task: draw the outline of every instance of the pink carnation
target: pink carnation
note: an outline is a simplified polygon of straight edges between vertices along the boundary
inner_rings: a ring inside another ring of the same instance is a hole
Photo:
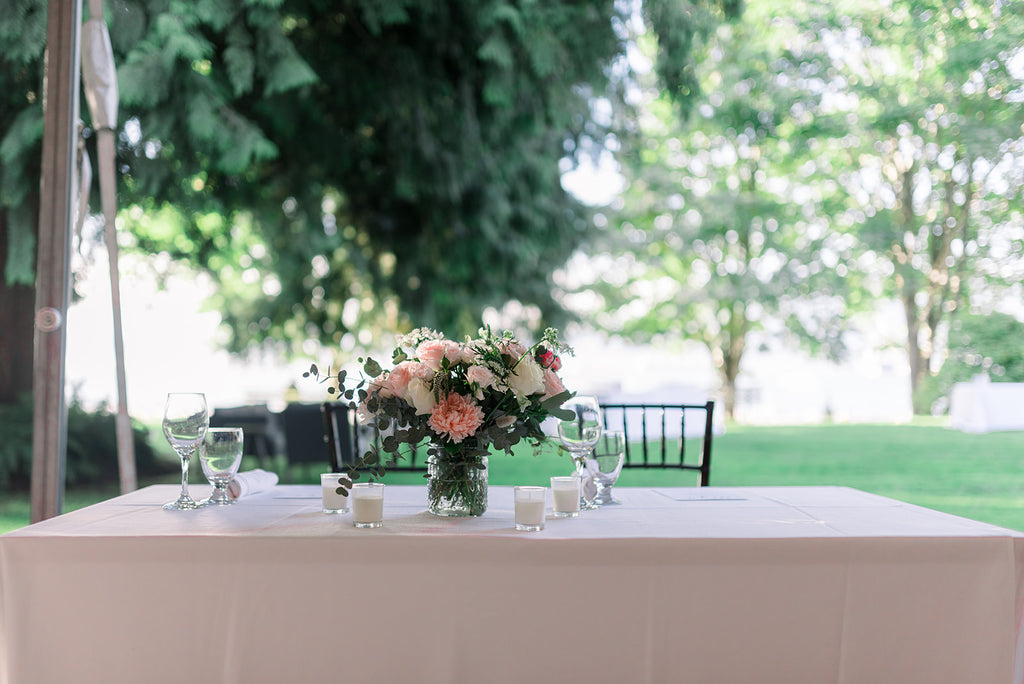
[[[455,393],[451,393],[433,408],[428,423],[435,433],[448,436],[452,442],[461,443],[465,438],[473,435],[483,422],[484,416],[482,409],[470,399]]]
[[[415,351],[415,356],[424,364],[435,371],[440,370],[441,358],[448,358],[449,362],[456,363],[460,361],[462,355],[460,347],[456,342],[449,340],[427,340],[419,345]]]
[[[550,366],[544,370],[543,378],[544,390],[543,398],[545,399],[565,391],[565,388],[561,380]]]

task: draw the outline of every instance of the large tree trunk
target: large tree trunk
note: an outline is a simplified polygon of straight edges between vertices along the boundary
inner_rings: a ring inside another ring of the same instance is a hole
[[[724,408],[726,417],[731,419],[734,415],[736,395],[736,381],[740,369],[740,365],[745,348],[745,338],[750,326],[745,314],[745,303],[737,301],[732,303],[728,310],[728,321],[721,331],[717,344],[718,365],[723,384],[722,388]]]
[[[918,308],[915,302],[915,292],[912,286],[904,285],[902,295],[902,299],[907,327],[907,352],[910,371],[911,391],[915,414],[925,413],[918,404],[918,391],[924,380],[926,372],[930,364],[930,360],[925,353],[920,344],[920,325]]]
[[[893,263],[897,265],[897,282],[907,325],[907,352],[909,365],[913,407],[916,414],[928,414],[931,407],[923,403],[924,399],[920,391],[932,369],[932,358],[937,346],[940,324],[949,311],[954,309],[961,292],[960,278],[954,275],[951,265],[953,240],[958,237],[966,242],[970,217],[970,209],[975,190],[974,182],[958,183],[948,174],[944,183],[945,195],[942,207],[946,215],[940,221],[932,221],[926,247],[915,249],[908,240],[896,241],[893,248]],[[900,188],[902,226],[897,226],[904,235],[916,233],[921,219],[915,216],[912,206],[915,166],[903,172]],[[926,259],[929,266],[927,271],[915,275],[912,265],[915,258]],[[966,158],[965,163],[969,168],[973,166],[973,158]],[[962,192],[964,199],[960,205],[955,198]],[[900,264],[906,271],[904,275],[899,274]]]
[[[33,315],[35,304],[35,288],[28,285],[9,285],[3,271],[8,259],[8,228],[6,212],[0,211],[0,404],[13,403],[20,396],[33,390]]]

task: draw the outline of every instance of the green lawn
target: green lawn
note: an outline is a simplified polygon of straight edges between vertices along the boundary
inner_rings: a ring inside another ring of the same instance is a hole
[[[845,485],[935,509],[1024,531],[1024,431],[973,435],[950,430],[937,421],[923,419],[911,425],[833,425],[782,427],[753,427],[730,425],[725,435],[714,438],[711,484],[723,486],[766,485]],[[535,456],[527,451],[512,457],[494,456],[490,459],[489,480],[494,485],[547,484],[548,476],[571,471],[567,458],[552,453]],[[697,481],[693,474],[668,471],[624,470],[619,482],[621,486],[692,485]],[[29,522],[28,494],[15,494],[0,502],[0,533],[14,529]],[[115,495],[117,486],[96,490],[68,490],[65,499],[65,510],[75,509]],[[315,483],[316,469],[290,471],[283,481]],[[421,474],[391,473],[384,480],[391,483],[423,483]],[[193,481],[202,482],[202,475],[196,473]],[[173,476],[162,481],[174,482]]]

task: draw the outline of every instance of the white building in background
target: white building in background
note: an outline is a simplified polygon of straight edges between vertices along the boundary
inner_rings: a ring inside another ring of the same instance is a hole
[[[845,339],[847,348],[843,361],[837,363],[811,357],[805,352],[788,347],[768,336],[759,341],[755,333],[748,342],[738,381],[735,420],[751,424],[806,424],[827,421],[850,423],[904,423],[912,420],[913,412],[909,365],[903,343],[906,328],[901,306],[898,302],[882,302],[875,313],[860,316]]]
[[[865,353],[840,365],[815,359],[795,351],[749,352],[738,380],[735,420],[749,424],[812,424],[828,420],[847,423],[908,423],[913,417],[909,371],[904,352],[898,348]]]
[[[849,358],[841,364],[811,358],[808,354],[776,344],[762,345],[755,340],[745,351],[737,384],[736,421],[747,424],[811,424],[829,421],[853,423],[904,423],[913,418],[908,362],[902,348],[889,345],[881,348],[865,344],[852,349]],[[619,401],[639,401],[644,397],[653,402],[697,402],[721,398],[721,382],[708,350],[697,343],[678,344],[671,348],[636,345],[592,334],[572,340],[578,356],[565,361],[562,374],[567,385],[581,392]]]

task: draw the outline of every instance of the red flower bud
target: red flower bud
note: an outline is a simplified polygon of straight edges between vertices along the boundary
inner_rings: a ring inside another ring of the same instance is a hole
[[[557,371],[561,365],[559,357],[556,356],[552,350],[546,350],[537,353],[537,360],[543,368],[549,368],[554,371]]]

